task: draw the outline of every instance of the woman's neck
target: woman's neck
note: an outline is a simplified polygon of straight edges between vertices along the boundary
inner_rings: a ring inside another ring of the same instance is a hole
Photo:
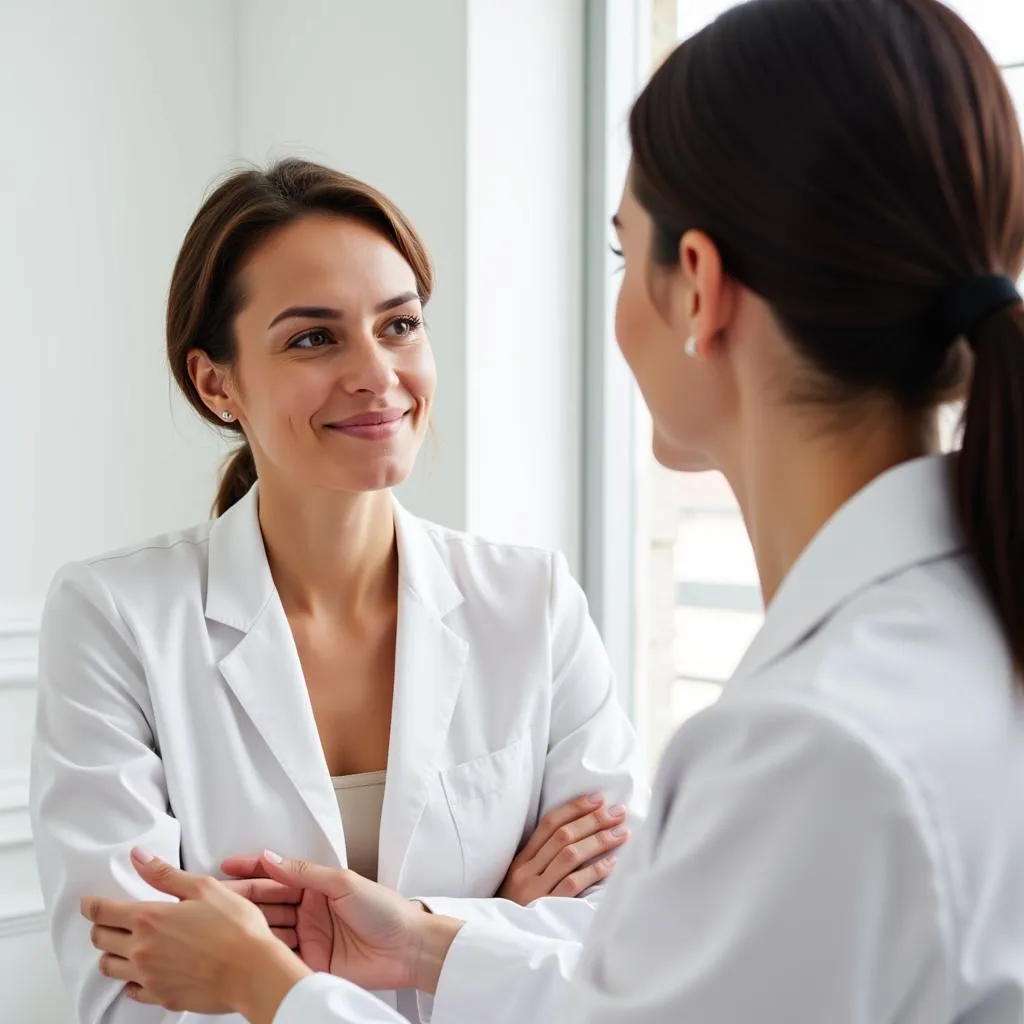
[[[940,450],[935,417],[910,416],[888,408],[880,408],[858,418],[857,425],[824,429],[820,423],[815,426],[810,409],[806,417],[771,415],[744,430],[745,443],[732,446],[736,457],[723,460],[723,469],[739,501],[755,555],[765,607],[769,605],[795,562],[830,518],[869,483],[898,464]]]
[[[393,605],[397,595],[398,559],[395,519],[391,494],[388,490],[351,494],[324,491],[300,494],[261,482],[259,497],[259,520],[270,567],[285,610],[290,614],[358,618],[381,607]]]

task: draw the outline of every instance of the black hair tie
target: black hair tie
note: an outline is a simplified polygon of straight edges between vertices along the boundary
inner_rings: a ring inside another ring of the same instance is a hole
[[[1013,280],[1006,275],[977,275],[964,280],[946,292],[936,310],[936,325],[944,341],[952,341],[963,336],[973,349],[975,345],[974,336],[981,325],[997,313],[1010,306],[1022,302],[1022,298]]]

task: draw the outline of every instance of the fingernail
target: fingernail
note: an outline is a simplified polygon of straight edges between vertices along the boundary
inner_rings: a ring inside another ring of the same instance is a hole
[[[264,857],[273,864],[283,864],[283,858],[275,852],[268,849],[264,851]]]
[[[591,793],[587,798],[588,802],[592,805],[596,806],[600,804],[603,800],[603,795],[600,793]]]
[[[149,864],[155,859],[154,855],[147,850],[141,847],[135,847],[132,851],[132,855],[140,864]]]
[[[610,868],[614,866],[617,861],[617,856],[612,855],[605,858],[603,862],[606,868]]]
[[[619,825],[610,831],[610,835],[616,838],[620,838],[628,834],[628,827],[624,825]]]
[[[627,809],[624,804],[617,804],[610,808],[608,813],[614,817],[619,817],[625,814]]]

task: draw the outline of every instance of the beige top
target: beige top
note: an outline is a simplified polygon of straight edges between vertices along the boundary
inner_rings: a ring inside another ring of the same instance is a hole
[[[386,777],[386,771],[380,771],[332,778],[343,825],[349,868],[376,882],[377,877],[380,824]]]

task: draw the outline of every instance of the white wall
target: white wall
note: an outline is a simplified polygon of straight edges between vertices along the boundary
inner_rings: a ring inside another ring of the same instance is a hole
[[[368,180],[396,199],[421,231],[435,259],[437,288],[427,314],[441,380],[435,410],[437,432],[401,497],[419,514],[484,536],[563,549],[574,567],[579,565],[580,451],[583,0],[430,0],[377,0],[373,4],[322,0],[249,0],[244,7],[238,52],[239,144],[244,157],[260,162],[290,153],[317,158]]]
[[[403,498],[419,514],[494,537],[561,548],[579,565],[580,286],[582,185],[582,0],[430,0],[178,0],[172,5],[113,0],[5,0],[0,6],[0,124],[7,156],[0,164],[0,307],[4,314],[0,384],[0,845],[0,1021],[58,1024],[68,1017],[42,923],[25,803],[39,608],[49,579],[60,564],[200,520],[206,516],[224,446],[174,395],[163,360],[163,313],[171,266],[187,224],[212,181],[240,158],[262,161],[290,152],[315,157],[367,179],[398,200],[421,230],[436,260],[438,287],[428,315],[442,378],[435,413],[438,430]]]
[[[208,509],[218,452],[212,433],[172,400],[163,353],[163,313],[170,268],[186,226],[210,179],[232,155],[231,7],[227,0],[188,0],[172,5],[142,5],[129,0],[92,0],[87,4],[27,0],[0,6],[0,88],[5,159],[0,162],[0,193],[4,198],[4,226],[0,236],[0,284],[5,372],[0,379],[0,473],[13,499],[0,502],[0,559],[4,600],[38,602],[57,564],[202,518]]]
[[[35,627],[41,598],[57,564],[202,518],[207,512],[220,453],[215,437],[171,397],[162,351],[164,294],[179,240],[208,182],[233,152],[232,6],[229,0],[179,0],[174,5],[137,3],[133,0],[91,0],[88,4],[43,0],[0,4],[0,125],[6,153],[0,164],[3,225],[0,235],[0,300],[4,373],[0,375],[0,698],[0,1018],[13,1024],[47,1024],[65,1019],[65,1004],[39,916],[40,903],[25,811],[27,752],[33,701]]]
[[[426,313],[438,364],[439,388],[434,410],[436,440],[427,442],[413,478],[402,490],[402,499],[420,515],[461,529],[466,526],[465,268],[466,264],[466,0],[377,0],[373,3],[329,0],[247,0],[240,20],[237,73],[239,148],[244,158],[261,163],[292,153],[323,162],[369,181],[397,202],[421,232],[435,262],[437,289]]]
[[[584,23],[582,0],[518,0],[517,4],[481,0],[469,6],[467,330],[468,442],[467,468],[469,527],[486,535],[562,549],[576,571],[580,564],[582,380],[583,139]]]

